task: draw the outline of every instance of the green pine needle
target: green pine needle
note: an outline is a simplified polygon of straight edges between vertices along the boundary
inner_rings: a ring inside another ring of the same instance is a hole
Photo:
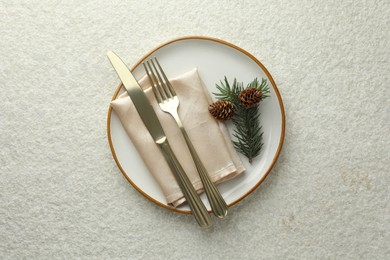
[[[224,80],[225,82],[220,81],[220,85],[216,84],[217,89],[221,92],[219,93],[213,93],[216,97],[216,98],[220,100],[232,102],[235,106],[237,102],[238,103],[239,103],[238,96],[240,92],[244,89],[242,85],[237,83],[236,79],[234,79],[233,84],[231,87],[226,77],[225,75]]]
[[[251,164],[253,158],[260,154],[261,149],[263,145],[262,140],[262,134],[263,136],[262,128],[259,121],[260,115],[258,106],[251,108],[247,108],[240,106],[235,110],[234,116],[232,120],[235,127],[233,135],[236,139],[233,142],[235,149],[239,152],[243,154],[248,158]]]
[[[232,119],[235,128],[233,134],[235,140],[232,141],[236,150],[244,155],[248,158],[250,163],[252,162],[253,158],[260,154],[263,144],[262,139],[263,135],[262,128],[260,124],[260,118],[259,105],[251,108],[246,108],[240,104],[239,97],[240,92],[244,90],[243,83],[238,83],[235,78],[232,85],[230,85],[225,75],[224,82],[220,80],[220,85],[216,84],[216,87],[220,93],[213,93],[218,100],[233,102],[234,108],[234,115]],[[256,77],[253,81],[248,84],[246,88],[258,88],[262,93],[262,100],[268,97],[270,92],[266,79],[262,78],[261,84]]]

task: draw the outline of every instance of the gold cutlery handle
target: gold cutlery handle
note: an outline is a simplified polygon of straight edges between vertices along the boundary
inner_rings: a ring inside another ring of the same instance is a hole
[[[180,129],[185,139],[197,169],[212,209],[214,213],[217,217],[222,218],[226,216],[228,207],[222,196],[212,181],[211,181],[206,169],[200,159],[190,140],[178,115],[179,99],[159,63],[156,57],[154,60],[147,61],[143,65],[153,90],[153,92],[160,107],[163,111],[172,115]],[[155,61],[158,66],[156,68]]]
[[[186,131],[182,125],[180,128],[185,139],[195,164],[203,185],[211,207],[214,213],[217,217],[222,218],[227,215],[228,207],[220,192],[219,191],[211,180],[209,176],[205,167],[199,157]]]
[[[193,186],[179,162],[173,152],[170,146],[166,137],[165,137],[160,140],[157,143],[161,149],[165,158],[167,161],[184,195],[189,205],[196,220],[201,227],[206,227],[211,225],[211,218],[207,210]]]

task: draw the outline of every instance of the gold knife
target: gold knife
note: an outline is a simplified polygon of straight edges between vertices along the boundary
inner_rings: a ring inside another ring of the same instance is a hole
[[[173,152],[157,116],[145,94],[128,68],[125,64],[116,54],[111,51],[108,51],[107,55],[112,65],[116,71],[141,118],[152,137],[155,142],[160,148],[186,199],[198,223],[202,228],[211,225],[211,218],[207,211],[207,210],[191,183],[189,179]]]

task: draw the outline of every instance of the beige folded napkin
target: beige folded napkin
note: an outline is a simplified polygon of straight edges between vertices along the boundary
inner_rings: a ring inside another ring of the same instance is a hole
[[[212,102],[209,94],[199,76],[196,68],[175,78],[170,81],[177,94],[180,101],[178,113],[189,136],[212,181],[219,184],[235,177],[244,171],[244,167],[232,145],[228,132],[224,124],[215,120],[208,112],[208,105]],[[182,193],[172,173],[159,148],[154,142],[142,121],[126,91],[110,104],[119,117],[123,126],[145,163],[164,193],[167,203],[178,206],[185,201]],[[152,105],[162,125],[172,149],[198,193],[203,192],[203,186],[183,136],[175,121],[171,115],[161,110],[154,96],[148,80],[145,75],[139,82]]]

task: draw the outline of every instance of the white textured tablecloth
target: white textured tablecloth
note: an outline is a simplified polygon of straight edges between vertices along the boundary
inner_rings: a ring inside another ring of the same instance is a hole
[[[0,0],[0,259],[312,259],[390,259],[390,175],[390,78],[390,1],[168,1],[12,1]],[[151,203],[130,186],[114,162],[107,142],[106,125],[108,105],[119,81],[106,57],[106,51],[113,49],[131,65],[155,46],[168,40],[185,35],[204,35],[220,38],[242,47],[261,60],[273,76],[283,98],[286,114],[286,136],[282,153],[274,169],[263,184],[250,196],[231,208],[229,218],[222,220],[214,219],[214,226],[209,230],[200,230],[191,216],[170,212]]]

